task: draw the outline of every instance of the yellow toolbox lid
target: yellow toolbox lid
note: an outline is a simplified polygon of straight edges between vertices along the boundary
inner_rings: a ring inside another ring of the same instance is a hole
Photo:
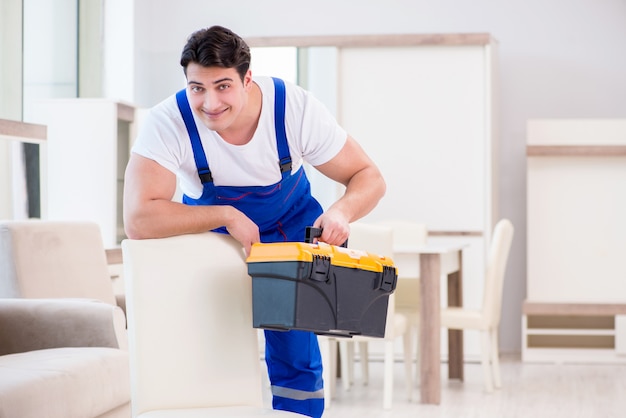
[[[377,272],[382,272],[384,267],[395,267],[392,259],[388,256],[371,254],[365,251],[331,245],[320,242],[316,243],[288,242],[282,242],[280,243],[256,243],[252,245],[251,251],[246,263],[293,261],[311,262],[314,257],[325,257],[330,258],[331,264],[336,266],[360,269]]]

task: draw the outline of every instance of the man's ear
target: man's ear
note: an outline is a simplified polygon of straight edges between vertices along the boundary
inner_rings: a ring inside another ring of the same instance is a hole
[[[252,84],[252,77],[251,70],[248,70],[245,75],[243,81],[244,87],[247,91],[248,90],[251,88]]]

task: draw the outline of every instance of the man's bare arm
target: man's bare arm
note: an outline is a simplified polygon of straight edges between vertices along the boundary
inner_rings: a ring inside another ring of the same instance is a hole
[[[314,226],[323,228],[324,230],[321,240],[330,244],[339,245],[348,238],[349,230],[349,223],[353,222],[368,214],[378,203],[385,193],[386,185],[379,169],[354,139],[348,136],[347,142],[337,156],[326,163],[316,167],[321,172],[328,177],[346,186],[345,194],[339,199],[316,221]]]
[[[252,243],[260,241],[258,227],[246,216],[238,210],[230,206],[192,206],[172,201],[176,188],[176,175],[152,160],[132,153],[125,173],[124,200],[124,225],[127,236],[132,239],[138,239],[159,238],[190,233],[204,232],[218,227],[225,226],[231,235],[240,242],[248,253]]]

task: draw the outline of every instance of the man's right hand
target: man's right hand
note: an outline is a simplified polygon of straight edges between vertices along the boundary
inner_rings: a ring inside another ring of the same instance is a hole
[[[232,211],[233,215],[231,220],[230,218],[225,226],[230,235],[242,244],[245,251],[246,257],[250,254],[252,244],[260,242],[260,235],[258,226],[248,217],[240,211],[232,207]]]

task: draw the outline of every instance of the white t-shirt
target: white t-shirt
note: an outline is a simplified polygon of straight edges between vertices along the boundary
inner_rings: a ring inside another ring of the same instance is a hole
[[[194,117],[215,186],[264,186],[274,184],[281,180],[274,122],[274,85],[271,77],[253,77],[262,92],[262,108],[259,123],[251,140],[246,145],[232,145],[223,140],[216,132],[208,129],[194,113]],[[155,161],[178,176],[181,191],[192,198],[199,198],[202,193],[202,185],[199,179],[190,140],[174,94],[149,110],[131,151]],[[285,82],[286,95],[285,126],[292,162],[292,172],[298,171],[304,161],[314,166],[328,162],[341,150],[347,139],[346,131],[338,125],[334,117],[313,95],[296,85]]]

